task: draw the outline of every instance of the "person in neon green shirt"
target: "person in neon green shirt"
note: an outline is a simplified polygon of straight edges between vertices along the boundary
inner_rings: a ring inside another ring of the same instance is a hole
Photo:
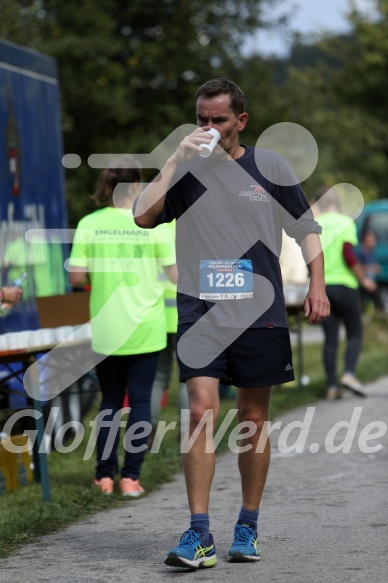
[[[165,274],[161,272],[160,279],[165,288],[164,293],[164,302],[167,336],[167,345],[162,352],[160,356],[151,395],[151,421],[153,429],[150,442],[153,442],[160,416],[163,394],[168,389],[171,379],[176,348],[176,336],[178,319],[176,297],[176,285],[173,289],[171,284],[167,284],[167,278]],[[189,410],[189,404],[186,384],[182,382],[178,382],[178,408],[180,412],[185,409]],[[176,220],[165,225],[171,230],[175,241],[175,226]],[[182,422],[184,423],[187,418],[183,417],[180,420],[180,428],[181,432],[185,432],[185,426],[182,427]]]
[[[118,467],[117,450],[119,435],[117,414],[122,407],[126,390],[131,408],[126,427],[126,433],[136,426],[140,430],[134,430],[133,447],[127,443],[124,462],[121,470],[120,489],[124,495],[137,496],[145,492],[138,480],[145,451],[139,451],[147,442],[148,436],[140,427],[150,423],[150,397],[160,352],[166,347],[166,327],[163,294],[164,289],[157,277],[161,268],[174,284],[178,280],[175,262],[175,241],[170,229],[164,227],[153,232],[140,229],[134,223],[132,209],[142,178],[140,167],[132,157],[124,156],[115,161],[100,175],[93,198],[100,209],[83,218],[77,226],[69,263],[71,269],[70,278],[71,285],[81,287],[91,283],[90,310],[92,333],[92,349],[97,355],[96,371],[102,393],[100,417],[104,422],[99,427],[97,441],[97,464],[94,484],[105,493],[113,493],[114,475]],[[113,447],[109,446],[111,430],[115,436]]]
[[[322,322],[325,338],[323,353],[324,365],[328,383],[327,396],[329,400],[341,399],[342,394],[339,385],[350,390],[358,396],[366,396],[362,384],[357,378],[355,372],[362,345],[362,310],[359,286],[371,287],[369,282],[365,277],[355,254],[354,249],[358,242],[356,228],[352,219],[341,212],[340,198],[335,189],[322,188],[316,195],[316,203],[314,209],[317,221],[322,227],[321,241],[324,252],[326,292],[331,305],[331,312],[329,318]],[[347,344],[345,353],[344,372],[338,385],[337,372],[337,362],[339,329],[341,322],[346,328]]]

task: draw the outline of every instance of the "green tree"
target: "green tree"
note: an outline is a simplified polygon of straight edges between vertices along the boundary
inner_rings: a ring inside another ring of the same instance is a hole
[[[270,0],[130,0],[85,0],[81,2],[74,0],[5,0],[6,7],[1,27],[2,36],[56,57],[58,61],[61,87],[65,151],[79,154],[83,162],[79,169],[68,171],[69,208],[72,225],[91,208],[86,193],[91,193],[97,174],[87,166],[87,157],[94,152],[149,152],[176,127],[182,123],[195,122],[193,97],[197,86],[209,78],[228,75],[245,62],[241,55],[241,45],[246,36],[254,34],[260,26],[265,26],[265,8],[274,2]],[[33,32],[28,38],[28,28]]]
[[[386,98],[388,87],[387,73],[388,65],[388,0],[375,0],[375,17],[370,19],[353,8],[348,15],[353,29],[347,36],[328,36],[310,47],[296,46],[289,63],[296,62],[295,55],[303,51],[315,56],[308,66],[301,67],[289,66],[287,80],[284,84],[285,108],[292,120],[305,126],[316,138],[320,151],[320,158],[316,171],[306,184],[306,191],[313,190],[322,183],[350,182],[359,187],[366,199],[377,198],[387,196],[386,186],[388,179],[388,129],[385,121],[388,114],[388,102]]]

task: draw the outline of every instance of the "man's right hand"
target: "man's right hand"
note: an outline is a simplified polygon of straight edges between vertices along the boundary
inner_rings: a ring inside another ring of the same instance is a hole
[[[213,137],[212,135],[207,133],[211,126],[206,126],[196,129],[182,140],[176,150],[170,157],[161,171],[155,179],[151,182],[146,187],[136,200],[133,207],[135,223],[142,228],[151,228],[155,225],[155,220],[162,211],[164,205],[165,197],[178,166],[183,162],[189,160],[198,154],[201,150],[198,144],[205,143],[210,143]]]
[[[212,127],[210,126],[205,126],[196,129],[181,141],[177,149],[171,157],[170,160],[177,165],[181,163],[189,160],[199,153],[202,149],[198,146],[203,143],[210,143],[213,138],[214,137],[206,132]]]

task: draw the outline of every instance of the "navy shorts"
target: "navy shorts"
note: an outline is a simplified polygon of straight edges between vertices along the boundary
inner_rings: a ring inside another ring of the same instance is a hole
[[[178,350],[178,363],[180,371],[180,381],[184,382],[189,378],[201,376],[217,378],[222,384],[245,388],[262,387],[281,384],[294,380],[290,337],[288,328],[250,328],[245,331],[207,365],[201,368],[192,368],[180,359]],[[200,334],[192,342],[192,351],[196,350],[195,344],[202,347],[213,342],[214,328],[208,324],[208,327],[203,327]],[[178,325],[177,342],[194,325],[190,323]],[[218,328],[217,332],[228,334],[228,328]]]

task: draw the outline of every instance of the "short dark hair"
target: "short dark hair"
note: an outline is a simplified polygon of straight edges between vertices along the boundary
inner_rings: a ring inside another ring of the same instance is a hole
[[[225,94],[230,95],[230,105],[233,112],[237,115],[245,112],[245,103],[246,99],[245,95],[238,85],[228,79],[222,78],[217,78],[208,81],[199,87],[196,92],[195,98],[196,100],[200,97],[212,98],[221,94]]]
[[[134,157],[127,155],[123,155],[113,160],[105,170],[101,174],[97,181],[95,192],[91,197],[95,202],[96,206],[101,207],[112,205],[112,195],[117,185],[121,183],[126,183],[143,182],[143,177],[141,167],[139,163]]]

